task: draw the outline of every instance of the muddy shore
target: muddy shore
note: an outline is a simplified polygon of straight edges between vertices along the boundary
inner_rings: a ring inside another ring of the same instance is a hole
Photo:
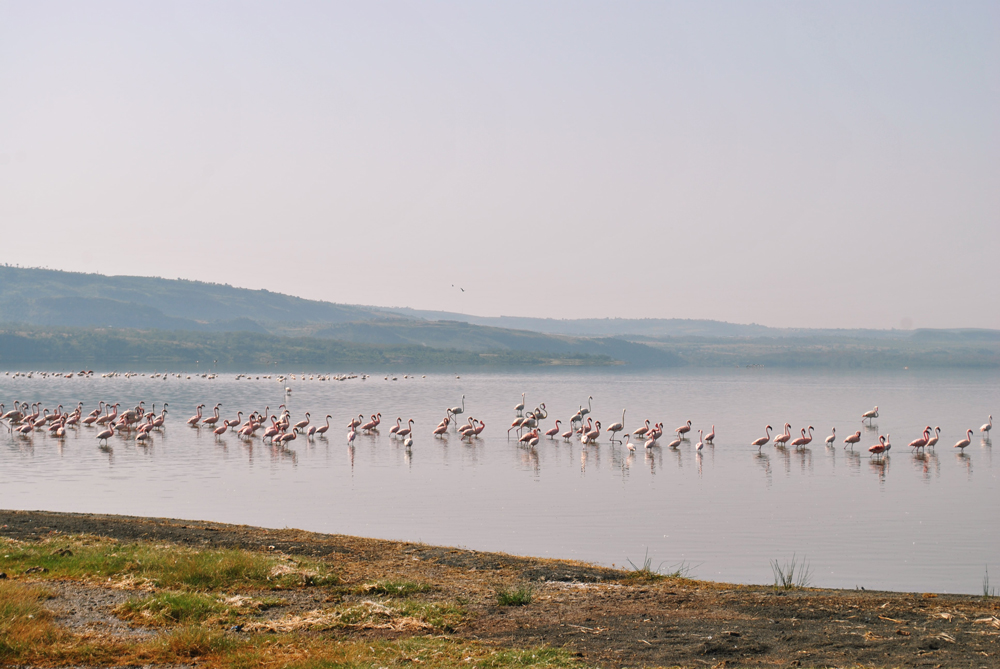
[[[763,586],[743,586],[676,578],[641,578],[632,573],[569,561],[549,560],[355,537],[171,519],[29,511],[0,511],[0,536],[23,541],[35,541],[60,535],[90,534],[126,541],[168,542],[190,546],[222,547],[300,555],[328,561],[346,583],[362,583],[376,579],[406,579],[434,584],[439,597],[467,602],[469,614],[453,635],[506,646],[546,645],[569,648],[586,664],[611,667],[644,666],[965,667],[1000,668],[1000,598],[914,593],[804,589],[781,590]],[[527,582],[534,587],[533,601],[524,607],[497,607],[496,587]],[[87,601],[58,603],[78,610],[102,599],[88,590]],[[61,596],[70,599],[85,588],[65,587]],[[371,631],[363,634],[386,635],[393,632]]]

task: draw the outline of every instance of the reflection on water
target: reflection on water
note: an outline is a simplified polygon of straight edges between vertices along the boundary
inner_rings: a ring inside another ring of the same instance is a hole
[[[986,531],[1000,497],[990,442],[977,438],[963,454],[948,447],[1000,405],[1000,377],[994,374],[907,373],[849,374],[720,370],[630,374],[591,372],[409,377],[328,382],[299,378],[280,384],[267,379],[134,377],[54,379],[0,377],[0,398],[52,406],[85,403],[85,413],[102,400],[127,406],[168,402],[172,410],[165,429],[144,446],[119,433],[99,447],[93,428],[70,428],[64,438],[0,431],[0,504],[5,507],[183,517],[403,539],[616,564],[647,553],[657,561],[698,563],[697,577],[742,582],[770,582],[769,560],[807,555],[816,585],[979,593],[985,564],[1000,572],[1000,533]],[[591,419],[611,425],[626,407],[626,427],[693,422],[693,435],[671,448],[672,432],[647,449],[639,439],[634,453],[602,436],[597,443],[542,438],[536,446],[521,445],[505,432],[523,392],[530,408],[545,402],[550,416],[542,431],[592,405]],[[304,435],[283,445],[184,425],[196,405],[220,403],[224,419],[285,403],[294,417],[334,415],[328,434],[311,439]],[[830,446],[818,438],[806,447],[750,447],[766,426],[788,421],[794,435],[811,424],[821,436],[836,427],[840,437]],[[489,424],[478,439],[462,440],[453,430],[438,439],[429,434],[448,408],[460,405],[465,394],[465,414]],[[386,417],[379,430],[347,443],[347,420],[380,412]],[[943,426],[938,447],[912,453],[905,447],[927,424]],[[397,418],[415,420],[412,451],[387,433]],[[901,445],[882,458],[870,457],[868,448],[890,432]],[[695,451],[697,432],[716,425],[715,442]],[[860,414],[878,403],[878,422],[861,425]],[[842,438],[859,430],[861,442],[845,450]]]

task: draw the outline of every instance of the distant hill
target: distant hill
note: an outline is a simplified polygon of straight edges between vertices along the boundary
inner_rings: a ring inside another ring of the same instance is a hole
[[[394,317],[377,310],[304,299],[264,290],[252,290],[204,282],[132,276],[114,276],[0,266],[0,322],[79,327],[153,328],[169,330],[218,331],[230,330],[268,332],[267,323],[303,322],[340,323]]]
[[[851,337],[868,339],[905,338],[911,336],[912,331],[896,330],[776,328],[755,324],[739,324],[712,320],[643,318],[639,319],[612,318],[596,319],[557,319],[504,316],[494,317],[482,317],[450,312],[417,310],[408,308],[380,308],[384,312],[415,319],[457,321],[484,326],[525,330],[549,334],[590,337],[624,337],[637,341],[647,338],[656,339],[664,337],[709,337],[732,338],[827,336]]]
[[[193,359],[202,359],[224,343],[246,346],[252,358],[225,352],[234,363],[267,358],[349,361],[399,360],[403,349],[410,351],[403,358],[429,365],[490,358],[508,365],[529,364],[598,364],[625,363],[633,368],[736,365],[848,367],[959,366],[1000,367],[1000,330],[850,330],[788,329],[705,320],[671,319],[552,319],[512,317],[481,317],[455,313],[338,304],[203,282],[145,277],[113,276],[0,266],[0,323],[33,325],[33,334],[24,339],[17,328],[5,328],[8,336],[0,341],[0,360],[9,359],[14,346],[24,355],[44,357],[46,351],[61,358],[86,353],[70,340],[126,342],[130,351],[144,351],[142,340],[157,341],[169,351],[168,359],[188,360],[187,347],[201,350]],[[247,337],[228,337],[235,332]]]

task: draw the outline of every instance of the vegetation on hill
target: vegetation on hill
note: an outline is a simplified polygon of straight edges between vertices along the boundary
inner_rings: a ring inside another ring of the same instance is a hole
[[[489,353],[409,345],[371,345],[325,339],[288,337],[244,332],[213,333],[181,331],[86,328],[45,328],[34,326],[0,326],[0,366],[10,366],[23,364],[104,366],[108,368],[137,367],[216,365],[228,367],[239,366],[260,369],[272,365],[309,365],[330,369],[356,369],[362,366],[406,368],[543,366],[552,365],[590,366],[615,364],[615,360],[606,355],[574,354],[561,355],[535,351],[496,350]]]

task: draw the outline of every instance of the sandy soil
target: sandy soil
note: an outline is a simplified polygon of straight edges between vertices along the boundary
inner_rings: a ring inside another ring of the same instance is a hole
[[[186,545],[242,548],[322,558],[332,564],[347,584],[359,586],[380,579],[408,580],[432,585],[431,599],[463,602],[470,614],[455,635],[514,647],[543,644],[569,647],[587,663],[610,667],[673,665],[691,666],[924,667],[1000,668],[1000,599],[968,596],[812,589],[781,590],[680,579],[641,580],[625,572],[569,561],[547,560],[345,536],[154,518],[35,512],[0,511],[0,535],[21,540],[35,540],[59,534],[93,534],[124,540],[167,541]],[[66,626],[82,629],[104,628],[108,633],[139,634],[109,614],[123,594],[96,586],[61,583],[52,606]],[[533,582],[535,599],[526,607],[498,607],[494,599],[497,586]],[[276,594],[287,600],[283,612],[316,606],[324,595],[308,590]],[[384,630],[361,634],[392,635]]]

